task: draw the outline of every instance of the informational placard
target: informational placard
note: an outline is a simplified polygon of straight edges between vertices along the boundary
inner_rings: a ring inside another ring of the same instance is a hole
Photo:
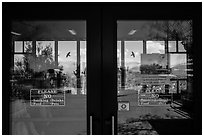
[[[30,105],[33,106],[65,106],[65,92],[63,90],[57,89],[31,89],[30,92]]]
[[[171,84],[170,77],[172,76],[164,75],[150,75],[144,74],[146,75],[141,75],[141,84],[144,85],[149,85],[147,84],[152,85],[158,85]]]
[[[169,89],[169,88],[171,85],[170,76],[166,75],[144,75],[141,77],[141,81],[142,87],[138,92],[138,106],[158,106],[169,105],[171,102],[172,98],[172,94],[170,94]]]
[[[118,104],[118,110],[121,111],[129,111],[130,109],[130,105],[128,101],[119,101]]]
[[[149,92],[147,93],[138,93],[138,106],[160,106],[169,105],[171,102],[172,95],[171,94],[167,95],[168,94],[153,93]]]

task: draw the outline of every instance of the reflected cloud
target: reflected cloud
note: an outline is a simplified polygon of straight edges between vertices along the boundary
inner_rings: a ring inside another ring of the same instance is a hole
[[[159,42],[151,41],[147,41],[147,53],[149,54],[153,53],[157,53],[164,54],[165,46],[164,45],[164,41],[163,43],[158,41]]]

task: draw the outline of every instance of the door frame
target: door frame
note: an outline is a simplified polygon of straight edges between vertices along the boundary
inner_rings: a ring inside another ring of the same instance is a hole
[[[202,54],[201,50],[201,46],[196,46],[202,44],[201,33],[201,25],[202,19],[197,17],[201,17],[202,5],[201,3],[13,3],[8,3],[4,2],[2,7],[3,11],[2,18],[3,20],[2,25],[3,35],[2,40],[2,45],[8,45],[6,46],[2,46],[3,52],[2,67],[3,73],[2,90],[7,91],[11,90],[9,78],[11,62],[10,31],[11,21],[16,19],[39,20],[86,20],[87,26],[87,95],[87,134],[91,133],[90,124],[92,127],[92,134],[113,134],[117,134],[117,76],[117,20],[151,20],[160,19],[164,20],[169,19],[192,19],[194,23],[193,26],[193,37],[194,41],[193,45],[197,48],[193,48],[194,67],[193,65],[194,73],[194,84],[193,89],[196,91],[202,91],[201,87],[202,83],[201,70],[201,58]],[[10,109],[9,100],[10,94],[9,92],[2,92],[2,130],[3,128],[2,134],[10,134],[10,117],[9,119]],[[202,121],[201,123],[202,115],[201,111],[202,101],[202,92],[195,92],[195,118],[193,122],[195,128],[193,129],[196,134],[201,134]],[[90,122],[90,116],[92,116],[92,124]],[[45,10],[48,8],[52,8],[54,10]]]
[[[202,91],[201,84],[201,70],[202,66],[201,57],[202,56],[201,49],[202,45],[201,32],[201,21],[202,23],[201,14],[202,8],[200,3],[115,3],[109,4],[103,4],[102,21],[102,75],[103,73],[102,82],[102,90],[103,94],[102,99],[102,106],[103,117],[103,134],[117,134],[117,113],[118,109],[117,96],[117,20],[128,20],[126,21],[135,20],[189,20],[189,19],[193,21],[193,47],[197,47],[192,49],[193,57],[193,90],[196,91]],[[191,123],[193,128],[193,134],[201,134],[202,128],[202,121],[201,123],[202,115],[202,101],[201,92],[194,92],[194,111],[195,115]],[[110,119],[114,116],[114,122]]]
[[[101,106],[101,17],[99,16],[101,11],[99,4],[95,3],[48,3],[44,2],[40,3],[14,3],[16,2],[9,3],[3,2],[3,17],[2,15],[3,21],[2,23],[3,27],[3,40],[2,45],[8,45],[3,47],[3,79],[4,79],[2,88],[6,91],[11,91],[10,80],[10,70],[7,68],[10,68],[12,64],[11,63],[12,54],[11,47],[11,39],[10,35],[11,27],[11,22],[14,20],[38,20],[42,21],[57,20],[82,20],[86,22],[87,60],[87,96],[86,94],[87,104],[86,110],[87,112],[86,116],[87,122],[87,134],[98,134],[102,134],[102,128],[101,119],[102,115]],[[10,112],[10,92],[2,92],[2,119],[2,135],[11,134],[11,120],[9,116]],[[92,123],[90,122],[90,116],[92,116]],[[90,129],[90,124],[92,124],[92,129]],[[51,9],[53,10],[46,10]]]

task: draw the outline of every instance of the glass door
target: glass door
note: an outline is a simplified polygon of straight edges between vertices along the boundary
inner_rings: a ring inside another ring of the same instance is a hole
[[[176,133],[183,132],[183,121],[191,121],[193,115],[192,102],[193,104],[192,81],[186,81],[194,77],[188,73],[194,69],[187,69],[189,66],[186,61],[189,60],[185,45],[182,40],[187,39],[189,43],[188,44],[192,43],[192,20],[168,20],[164,21],[117,21],[118,27],[117,35],[118,41],[117,49],[118,61],[118,134],[151,134],[155,135],[168,133],[167,129],[171,128]],[[189,125],[185,125],[186,129],[192,127]],[[175,126],[172,127],[171,122],[172,122],[179,127]],[[184,104],[188,102],[188,105]]]
[[[71,4],[57,5],[53,4],[47,5],[20,5],[6,4],[4,5],[7,18],[3,20],[10,25],[6,29],[6,42],[9,50],[4,50],[9,60],[6,65],[8,70],[5,70],[8,80],[6,85],[9,90],[3,93],[4,98],[4,105],[9,108],[7,116],[9,120],[7,122],[8,128],[5,133],[15,135],[75,135],[98,134],[102,133],[100,124],[101,112],[97,106],[100,106],[100,74],[96,73],[100,71],[100,39],[100,26],[98,9],[96,5],[87,7]],[[75,12],[76,9],[83,10],[87,12]],[[59,9],[56,17],[55,7]],[[46,7],[53,10],[46,12]],[[70,6],[68,14],[66,9]],[[95,14],[90,14],[93,10]],[[29,11],[25,15],[25,11]],[[88,7],[92,10],[87,10]],[[34,10],[35,13],[31,14]]]
[[[180,134],[198,134],[201,127],[196,128],[196,123],[200,123],[197,116],[201,116],[199,104],[197,99],[201,93],[194,89],[195,87],[200,88],[195,78],[200,74],[195,73],[195,55],[198,51],[194,49],[195,43],[199,43],[200,39],[195,39],[196,31],[199,28],[195,26],[198,22],[193,14],[187,11],[188,4],[180,13],[179,6],[162,4],[159,6],[155,4],[151,5],[136,4],[134,5],[125,5],[107,6],[104,11],[103,34],[103,79],[104,94],[103,103],[104,106],[103,111],[107,112],[104,116],[104,130],[107,134],[130,135],[166,135],[171,134],[175,135]],[[167,9],[174,6],[174,11]],[[184,13],[189,13],[186,17]],[[153,6],[155,10],[151,10]]]
[[[86,90],[86,22],[84,21],[13,21],[11,28],[11,36],[13,39],[13,65],[10,69],[12,70],[11,75],[12,77],[11,82],[12,88],[10,97],[11,101],[11,117],[12,121],[11,130],[11,134],[86,134],[87,130],[86,123]]]
[[[2,97],[3,107],[3,134],[33,134],[37,135],[62,134],[114,135],[147,134],[201,134],[202,121],[201,110],[201,65],[201,18],[197,18],[201,12],[201,3],[177,3],[91,3],[45,3],[31,4],[3,3],[3,10],[3,85]]]

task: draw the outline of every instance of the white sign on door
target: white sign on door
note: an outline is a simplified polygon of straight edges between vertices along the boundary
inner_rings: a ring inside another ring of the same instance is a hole
[[[118,110],[121,111],[129,111],[130,108],[129,103],[128,101],[119,101],[118,104]]]

